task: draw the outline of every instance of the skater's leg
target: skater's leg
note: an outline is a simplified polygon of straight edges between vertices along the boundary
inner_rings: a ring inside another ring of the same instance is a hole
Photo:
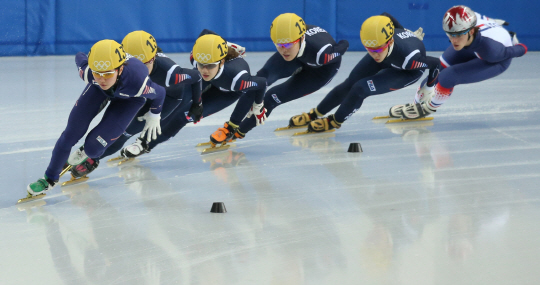
[[[150,109],[151,102],[146,102],[144,106],[140,109],[125,131],[117,140],[113,142],[111,146],[106,149],[99,159],[101,159],[113,154],[121,150],[126,142],[133,136],[140,133],[143,129],[145,125],[146,121],[139,121],[137,118],[144,115]],[[173,114],[177,108],[178,109],[180,105],[187,105],[191,102],[183,102],[183,100],[170,97],[166,95],[162,111],[162,115],[160,123],[162,128],[162,134],[163,136],[163,129],[164,123],[171,114]],[[163,138],[159,138],[160,134],[157,139],[163,141]],[[189,106],[188,109],[189,112]]]
[[[449,66],[441,71],[438,80],[438,82],[435,87],[434,94],[429,105],[433,108],[438,108],[447,100],[448,100],[453,91],[454,87],[461,84],[468,84],[483,81],[497,76],[504,72],[510,65],[511,59],[496,63],[490,63],[480,59],[476,58],[469,61],[455,65]]]
[[[418,81],[422,76],[422,71],[406,71],[394,69],[384,69],[374,75],[364,78],[356,82],[350,90],[347,96],[335,113],[335,120],[340,123],[342,123],[353,115],[361,106],[366,97],[387,93],[406,87]]]
[[[364,78],[375,75],[381,70],[381,67],[371,56],[367,55],[363,57],[353,69],[346,80],[332,89],[318,105],[317,104],[316,110],[323,115],[326,114],[336,107],[340,105],[347,96],[355,83]]]
[[[340,61],[317,69],[305,69],[289,78],[287,81],[271,88],[266,92],[264,99],[264,106],[267,110],[266,115],[269,117],[274,108],[282,104],[295,100],[312,93],[318,90],[330,82],[337,72],[341,63]],[[246,133],[256,126],[256,122],[254,117],[243,119],[238,130],[244,134]]]
[[[93,118],[99,113],[101,105],[107,98],[100,88],[92,84],[88,84],[74,106],[70,114],[66,128],[58,140],[53,150],[51,160],[45,174],[49,178],[55,181],[59,179],[59,175],[70,154],[72,148],[84,135],[88,129]]]
[[[101,156],[109,146],[122,135],[139,110],[145,103],[145,98],[136,97],[138,98],[118,99],[113,99],[105,112],[101,122],[93,129],[89,133],[86,138],[84,148],[86,155],[91,158],[97,158]]]
[[[192,119],[188,117],[188,113],[191,106],[192,101],[185,101],[180,104],[167,118],[161,121],[162,134],[158,135],[157,140],[152,140],[148,145],[148,151],[152,150],[153,148],[175,136],[187,123],[192,122]],[[203,109],[205,107],[203,103]]]

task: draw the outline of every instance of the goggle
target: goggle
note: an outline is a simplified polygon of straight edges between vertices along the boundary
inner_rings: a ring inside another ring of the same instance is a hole
[[[152,59],[144,63],[146,65],[153,63],[155,61],[155,57],[152,58]]]
[[[364,47],[370,52],[376,53],[380,53],[382,52],[389,46],[390,42],[389,40],[384,46],[376,48],[374,48]]]
[[[450,37],[459,37],[466,34],[471,30],[469,29],[466,30],[462,32],[458,32],[452,33],[446,32],[446,34]]]
[[[285,43],[281,44],[281,43],[276,44],[276,46],[284,48],[290,48],[295,44],[299,42],[301,38],[299,39],[298,39],[294,41],[289,43]]]
[[[220,63],[220,61],[213,63],[204,64],[197,62],[197,66],[201,68],[201,69],[205,69],[210,70],[216,68]]]
[[[115,70],[105,72],[101,72],[93,71],[92,69],[92,73],[95,79],[96,78],[101,77],[105,79],[112,78],[116,72],[116,68]]]

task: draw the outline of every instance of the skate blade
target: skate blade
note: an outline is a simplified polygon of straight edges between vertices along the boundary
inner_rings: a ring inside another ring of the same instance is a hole
[[[203,142],[205,143],[200,143],[196,145],[196,147],[205,146],[210,146],[214,143],[210,142]],[[233,143],[237,140],[235,139],[232,140],[225,143]]]
[[[117,156],[119,157],[112,158],[106,161],[110,162],[124,159],[126,158],[122,156]]]
[[[83,177],[77,178],[76,178],[72,175],[71,179],[62,183],[61,186],[66,186],[81,183],[86,181],[90,178],[85,175]]]
[[[118,161],[118,166],[128,163],[132,162],[136,159],[134,158],[124,158],[124,160],[123,160],[119,162]]]
[[[300,136],[310,134],[317,134],[330,133],[335,131],[335,129],[331,129],[333,130],[330,130],[322,132],[309,132],[311,131],[298,132],[292,135],[295,136]]]
[[[202,154],[212,153],[215,152],[229,149],[231,145],[226,144],[226,145],[219,146],[207,148],[203,149],[201,153]]]
[[[392,117],[388,116],[375,116],[377,117],[373,117],[372,120],[386,119],[390,119]]]
[[[392,119],[387,121],[386,123],[402,123],[407,122],[424,121],[430,121],[434,119],[433,117],[423,117],[425,118],[413,119]]]
[[[46,193],[41,194],[34,196],[28,193],[26,197],[18,200],[17,204],[25,203],[28,202],[43,198],[44,196],[45,198]]]
[[[307,125],[303,125],[305,126],[301,126],[291,127],[292,126],[283,127],[275,129],[275,133],[277,131],[281,131],[294,129],[303,128],[307,127]]]
[[[63,176],[63,175],[69,171],[70,171],[73,166],[72,165],[68,165],[67,167],[63,169],[59,175],[59,178]]]

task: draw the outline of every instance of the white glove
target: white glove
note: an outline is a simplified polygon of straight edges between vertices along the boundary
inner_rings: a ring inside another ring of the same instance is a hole
[[[264,124],[264,121],[267,119],[266,112],[267,111],[262,102],[259,104],[258,104],[254,102],[253,105],[250,110],[247,114],[246,117],[249,118],[253,115],[255,115],[256,123],[257,126]]]
[[[423,29],[424,28],[420,27],[415,31],[411,31],[414,35],[422,41],[424,37],[425,33],[424,34]]]
[[[426,83],[424,86],[418,88],[416,95],[416,101],[421,103],[424,102],[430,102],[434,93],[435,86],[429,87],[428,87]]]
[[[145,137],[149,143],[152,139],[156,140],[158,134],[161,135],[160,118],[160,114],[155,114],[150,111],[148,111],[144,116],[138,117],[138,120],[141,121],[146,120],[146,123],[141,134],[141,137]]]
[[[245,48],[237,44],[229,42],[227,42],[228,49],[229,48],[231,48],[237,51],[240,55],[240,56],[245,57]]]

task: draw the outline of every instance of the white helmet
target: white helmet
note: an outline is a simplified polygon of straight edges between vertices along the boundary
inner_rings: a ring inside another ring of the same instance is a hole
[[[451,34],[461,34],[475,27],[477,22],[476,14],[468,7],[462,5],[458,5],[451,8],[446,12],[443,18],[443,29],[446,33]]]

